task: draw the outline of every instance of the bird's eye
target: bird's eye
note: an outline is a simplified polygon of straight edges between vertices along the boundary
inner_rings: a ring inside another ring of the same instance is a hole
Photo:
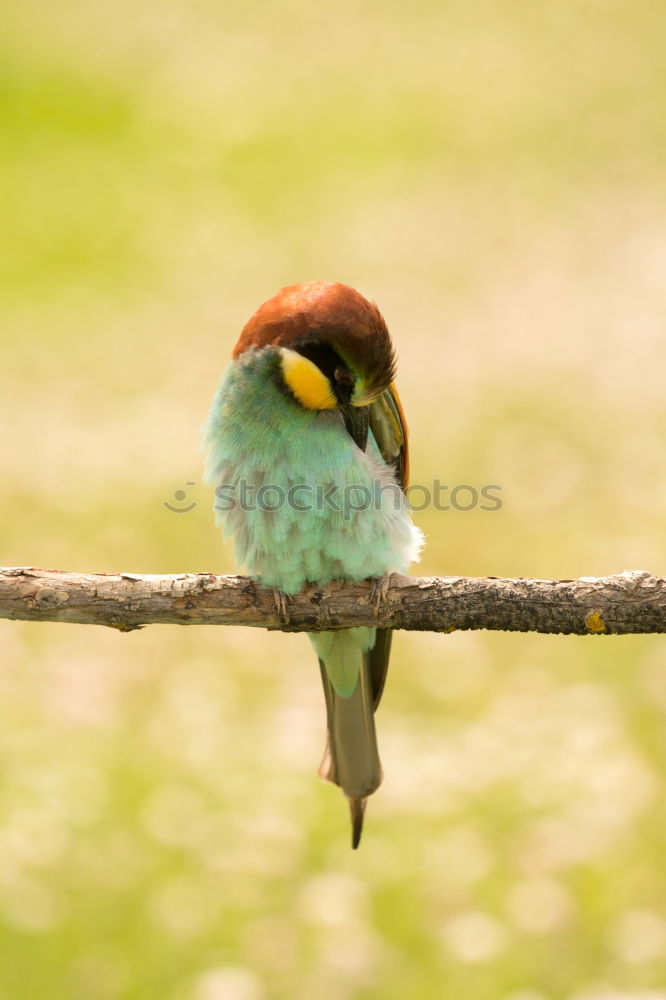
[[[354,382],[354,377],[350,371],[342,366],[337,366],[334,372],[334,377],[335,381],[338,385],[347,387],[349,386],[353,386]]]

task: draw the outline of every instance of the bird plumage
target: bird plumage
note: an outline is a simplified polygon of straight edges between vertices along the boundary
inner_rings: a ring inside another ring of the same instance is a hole
[[[403,497],[407,465],[406,426],[393,380],[395,361],[389,334],[377,308],[348,286],[336,283],[313,282],[289,287],[261,306],[244,328],[216,394],[206,426],[207,478],[217,484],[216,510],[235,543],[237,559],[262,584],[293,595],[309,582],[324,584],[337,579],[353,582],[406,570],[421,549],[422,535],[413,525]],[[348,797],[352,816],[353,846],[359,845],[366,797],[382,782],[373,716],[383,688],[390,647],[390,631],[369,627],[309,634],[320,663],[327,709],[328,739],[320,776],[339,785]]]

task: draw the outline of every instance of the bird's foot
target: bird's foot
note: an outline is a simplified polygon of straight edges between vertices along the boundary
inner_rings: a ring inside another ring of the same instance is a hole
[[[290,597],[286,594],[277,588],[273,586],[273,596],[275,608],[277,613],[280,618],[283,625],[289,625],[290,623],[289,609]]]
[[[374,606],[375,616],[377,619],[382,605],[387,599],[390,587],[392,574],[388,573],[378,578],[372,579],[371,600]]]

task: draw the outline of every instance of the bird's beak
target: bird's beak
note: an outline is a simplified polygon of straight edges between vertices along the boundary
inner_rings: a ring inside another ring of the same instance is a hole
[[[339,406],[342,413],[346,429],[349,434],[360,449],[365,452],[367,444],[369,425],[369,411],[367,406],[360,407],[351,405],[350,402],[340,402]]]

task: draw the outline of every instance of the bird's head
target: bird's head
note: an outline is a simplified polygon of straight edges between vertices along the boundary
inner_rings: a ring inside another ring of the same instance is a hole
[[[390,386],[395,372],[395,357],[387,327],[377,307],[352,288],[341,283],[307,282],[284,288],[261,306],[244,327],[233,353],[235,359],[248,350],[272,346],[278,349],[281,380],[285,390],[298,404],[309,410],[341,410],[348,431],[361,448],[365,448],[368,430],[368,406]]]

